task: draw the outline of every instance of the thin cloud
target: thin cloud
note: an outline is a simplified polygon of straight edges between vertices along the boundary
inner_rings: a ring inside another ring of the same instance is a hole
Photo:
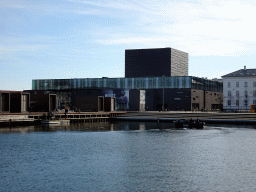
[[[154,7],[149,7],[148,12],[144,11],[138,13],[138,19],[134,21],[130,27],[134,30],[129,30],[121,36],[119,31],[115,32],[110,29],[106,29],[106,34],[109,36],[104,35],[104,39],[95,40],[99,43],[112,45],[123,44],[129,45],[140,44],[144,46],[151,47],[158,45],[175,45],[186,50],[192,55],[231,55],[254,54],[255,52],[252,46],[255,47],[256,41],[254,24],[254,19],[256,16],[256,6],[237,1],[207,1],[207,3],[198,4],[198,3],[163,3]]]
[[[168,40],[167,38],[152,38],[136,37],[127,37],[129,38],[117,39],[100,40],[97,41],[100,43],[108,45],[110,44],[114,45],[121,44],[136,44],[134,43],[141,44],[146,44],[151,43],[158,42],[162,41],[161,42]]]
[[[119,1],[117,0],[112,2],[110,1],[91,1],[73,0],[65,0],[69,2],[84,4],[86,5],[90,5],[94,7],[100,7],[106,9],[104,8],[117,9],[123,10],[136,11],[143,11],[145,6],[147,5],[140,3],[139,3],[135,1]]]
[[[57,40],[58,38],[47,36],[42,36],[30,36],[22,37],[10,36],[6,36],[1,38],[0,50],[0,54],[3,58],[8,55],[11,54],[19,53],[24,52],[38,52],[46,49],[53,45]]]
[[[49,46],[45,45],[31,45],[21,44],[17,44],[19,45],[8,46],[4,45],[0,45],[0,57],[1,55],[2,59],[6,58],[4,57],[10,54],[25,52],[31,52],[38,51],[44,49],[45,49]]]
[[[16,8],[23,8],[29,10],[36,10],[41,9],[45,11],[40,13],[50,12],[56,15],[58,11],[64,14],[76,14],[85,17],[88,15],[96,15],[105,19],[114,17],[123,21],[116,24],[102,27],[99,32],[99,28],[93,29],[85,29],[87,34],[89,33],[94,39],[95,42],[106,45],[119,45],[151,47],[158,46],[176,46],[174,47],[188,52],[192,55],[232,55],[250,53],[254,53],[253,47],[256,43],[255,31],[253,23],[256,16],[256,7],[252,1],[222,1],[218,0],[204,1],[113,1],[98,1],[64,0],[62,4],[55,4],[46,1],[45,4],[37,4],[26,1],[19,2],[14,0],[8,1],[4,0],[0,5],[15,9]],[[19,48],[13,48],[13,50],[19,50]],[[84,30],[79,29],[80,33]]]

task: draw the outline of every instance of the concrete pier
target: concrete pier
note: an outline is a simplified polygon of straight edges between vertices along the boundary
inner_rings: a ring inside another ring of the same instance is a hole
[[[30,125],[34,123],[35,123],[34,119],[29,118],[27,115],[0,115],[0,126],[9,126],[26,125]]]
[[[141,121],[147,121],[168,122],[172,122],[178,119],[191,119],[195,120],[198,119],[207,123],[216,123],[223,124],[227,123],[232,124],[256,124],[256,113],[230,113],[208,112],[190,112],[178,111],[158,112],[154,111],[152,112],[97,112],[67,113],[66,115],[63,113],[54,113],[54,118],[50,120],[67,120],[72,123],[87,122],[99,122],[111,120]],[[48,116],[48,113],[43,113],[11,114],[10,113],[6,114],[0,113],[0,126],[28,125],[30,124],[41,123],[41,120],[47,120]]]
[[[35,112],[33,113],[0,113],[0,126],[4,127],[9,126],[23,125],[40,124],[44,120],[49,122],[50,125],[50,123],[59,122],[62,124],[76,123],[83,122],[99,122],[108,120],[110,117],[114,117],[127,112],[81,112],[61,113],[54,113],[50,114],[45,112]],[[68,121],[69,123],[66,122]]]
[[[219,123],[223,124],[227,123],[236,124],[255,124],[256,126],[256,114],[254,113],[230,113],[208,112],[189,112],[179,111],[157,112],[153,111],[155,112],[128,112],[126,113],[110,119],[113,120],[119,120],[140,121],[149,121],[168,122],[172,122],[178,119],[190,119],[192,118],[194,120],[198,119],[207,123]]]

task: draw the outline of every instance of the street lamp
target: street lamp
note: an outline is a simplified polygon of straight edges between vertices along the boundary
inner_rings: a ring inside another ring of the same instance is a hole
[[[162,75],[163,79],[163,100],[162,111],[164,111],[164,93],[165,81],[165,77],[166,76]]]
[[[248,101],[248,97],[247,92],[245,96],[246,100],[246,110],[247,112]]]

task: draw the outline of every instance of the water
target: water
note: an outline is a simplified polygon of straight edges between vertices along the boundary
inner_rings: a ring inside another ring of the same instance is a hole
[[[0,128],[0,191],[256,191],[255,177],[256,173],[256,149],[255,145],[256,133],[256,126],[236,125],[208,125],[204,130],[186,129],[174,129],[172,124],[165,123],[135,122],[119,122],[113,123],[104,122],[91,124],[72,124],[68,126],[34,126],[19,128]]]

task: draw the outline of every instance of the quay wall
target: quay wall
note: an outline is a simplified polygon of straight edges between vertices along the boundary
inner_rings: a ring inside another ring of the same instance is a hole
[[[198,119],[207,123],[219,123],[226,124],[224,123],[241,124],[256,124],[256,113],[230,113],[208,112],[184,112],[178,111],[170,112],[172,111],[164,112],[157,112],[152,112],[95,112],[73,113],[60,113],[54,114],[54,118],[59,120],[64,119],[70,120],[72,122],[85,122],[113,120],[116,121],[122,120],[129,121],[155,121],[168,122],[172,122],[178,119],[191,119],[195,120]],[[47,119],[47,113],[34,113],[24,114],[20,113],[12,114],[8,113],[4,114],[2,113],[0,116],[0,122],[7,122],[11,119],[12,122],[36,121],[42,119],[46,117]]]
[[[207,123],[216,123],[224,124],[228,123],[235,124],[255,124],[256,126],[256,114],[254,113],[229,113],[209,112],[130,112],[117,116],[109,119],[120,121],[118,120],[133,121],[151,121],[172,122],[179,119],[191,119],[196,120],[198,119]]]
[[[14,126],[18,125],[23,126],[21,125],[41,124],[42,119],[43,120],[57,120],[61,121],[64,120],[68,120],[73,123],[84,122],[96,122],[105,121],[109,119],[110,117],[114,117],[118,115],[124,113],[122,112],[82,112],[62,113],[39,113],[35,112],[33,113],[25,113],[27,114],[19,113],[14,113],[16,114],[10,113],[0,113],[0,126]]]

